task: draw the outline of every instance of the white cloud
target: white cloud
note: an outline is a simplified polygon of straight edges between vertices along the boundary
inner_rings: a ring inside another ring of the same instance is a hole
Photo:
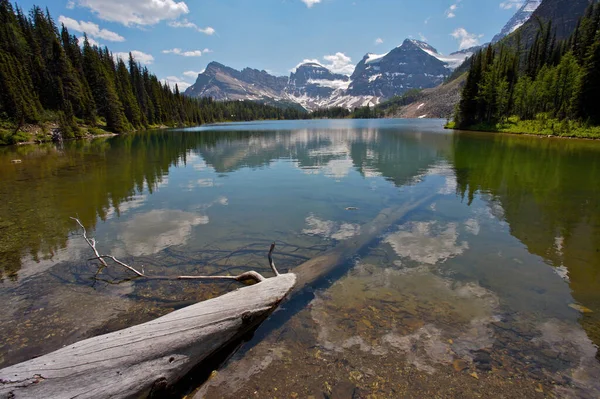
[[[142,64],[147,65],[152,64],[154,60],[154,58],[152,55],[142,52],[138,50],[131,51],[134,60]],[[112,54],[114,57],[123,59],[124,61],[129,59],[129,53],[125,52],[117,52]]]
[[[322,58],[331,63],[325,66],[333,72],[337,73],[349,75],[353,72],[355,67],[350,57],[341,52],[337,52],[336,54],[332,55],[327,55]]]
[[[308,8],[310,8],[314,5],[322,2],[320,1],[322,0],[300,0],[304,3],[305,3]]]
[[[455,11],[457,7],[457,4],[454,4],[450,6],[449,9],[447,9],[445,13],[447,18],[453,18],[457,15],[455,15]]]
[[[125,38],[115,32],[105,29],[101,29],[97,24],[90,22],[80,21],[67,17],[61,15],[59,18],[59,22],[64,25],[67,29],[72,30],[83,33],[85,33],[89,36],[103,39],[109,41],[117,42],[121,42],[125,41]]]
[[[500,4],[500,8],[501,8],[505,10],[509,10],[512,8],[516,9],[520,9],[523,5],[524,1],[522,0],[507,0],[501,3]]]
[[[295,68],[291,69],[291,72],[295,72],[298,67],[303,64],[310,63],[314,63],[322,66],[330,70],[331,72],[340,74],[351,75],[355,68],[355,66],[352,62],[351,58],[347,56],[341,52],[337,52],[336,54],[323,56],[323,59],[328,62],[321,62],[316,59],[305,59],[297,65]]]
[[[202,55],[202,51],[198,50],[187,51],[183,51],[179,48],[172,48],[174,49],[164,50],[163,49],[162,53],[167,54],[173,54],[180,55],[186,57],[199,57]]]
[[[332,72],[341,74],[350,75],[354,72],[355,66],[350,57],[349,57],[342,53],[339,52],[334,55],[330,56],[326,56],[323,58],[333,63],[327,66]]]
[[[202,28],[195,24],[196,23],[191,22],[186,19],[184,19],[180,21],[173,21],[169,23],[169,26],[177,28],[189,28],[208,35],[212,35],[216,33],[215,29],[211,27]]]
[[[167,84],[174,90],[175,88],[176,83],[178,87],[180,92],[182,92],[186,89],[191,86],[191,84],[187,82],[176,76],[167,76],[166,78],[161,80],[163,84]]]
[[[419,33],[419,39],[424,42],[427,42],[427,38],[420,32]]]
[[[459,41],[459,49],[461,50],[469,48],[475,46],[479,45],[479,38],[483,37],[483,34],[478,35],[470,33],[463,27],[457,29],[450,35]]]
[[[206,48],[202,50],[202,53],[206,54],[208,53],[212,53],[213,51],[213,50]]]
[[[183,75],[187,77],[196,78],[197,78],[197,76],[205,71],[204,69],[200,71],[191,71],[193,70],[183,72]]]
[[[190,12],[186,3],[182,1],[177,2],[173,0],[77,0],[77,4],[82,7],[89,8],[103,20],[118,22],[126,26],[137,25],[153,25],[163,20],[170,20],[178,18],[183,15]]]
[[[69,0],[67,3],[66,8],[69,9],[74,9],[75,7],[75,2],[73,0]]]
[[[375,44],[378,45],[385,43],[383,42],[385,41],[381,38],[377,38],[375,41]]]
[[[98,42],[92,38],[88,36],[88,41],[91,46],[95,46],[102,47],[102,45]],[[78,44],[83,47],[85,38],[82,36],[78,38]]]

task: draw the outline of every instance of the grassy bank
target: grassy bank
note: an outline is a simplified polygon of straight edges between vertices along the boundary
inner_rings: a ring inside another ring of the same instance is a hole
[[[566,120],[560,120],[546,117],[542,113],[533,120],[521,120],[517,117],[511,117],[506,121],[494,124],[485,124],[483,123],[474,125],[467,128],[461,127],[461,130],[496,132],[519,134],[525,134],[545,136],[567,137],[593,139],[600,139],[600,126],[589,126],[578,121]],[[447,123],[445,127],[449,129],[456,129],[455,122],[452,121]]]
[[[28,143],[42,143],[51,142],[53,138],[53,132],[58,131],[62,133],[63,129],[58,122],[51,121],[35,124],[24,124],[20,126],[15,125],[13,122],[0,120],[0,146]],[[74,139],[91,138],[117,134],[107,129],[106,125],[103,121],[99,120],[97,126],[90,126],[78,121],[77,126],[70,126],[68,134],[63,136],[64,140]],[[144,129],[155,129],[168,127],[163,125],[152,125]]]

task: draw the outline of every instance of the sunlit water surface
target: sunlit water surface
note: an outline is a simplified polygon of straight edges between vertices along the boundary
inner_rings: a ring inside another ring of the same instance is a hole
[[[277,243],[276,262],[285,272],[331,248],[364,234],[360,229],[382,211],[425,201],[397,223],[391,223],[367,250],[350,255],[345,266],[286,303],[247,344],[196,392],[197,397],[348,397],[525,397],[564,396],[599,397],[600,365],[597,353],[600,331],[600,142],[443,131],[441,120],[378,120],[374,121],[306,121],[233,124],[178,130],[144,132],[127,136],[66,143],[62,146],[25,146],[0,149],[0,301],[0,366],[7,366],[56,349],[80,339],[138,324],[192,303],[238,288],[237,284],[131,280],[127,270],[113,266],[101,272],[71,216],[77,216],[96,240],[101,253],[110,253],[152,275],[233,274],[253,269],[270,276],[265,254],[273,240]]]

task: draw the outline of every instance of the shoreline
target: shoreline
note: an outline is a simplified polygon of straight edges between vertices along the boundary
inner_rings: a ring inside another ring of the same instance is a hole
[[[589,136],[580,136],[575,133],[571,134],[560,135],[556,134],[548,134],[541,131],[537,133],[521,131],[516,131],[497,129],[468,128],[455,128],[452,121],[448,124],[444,125],[444,129],[456,131],[487,133],[498,134],[502,134],[526,136],[542,138],[571,139],[593,141],[600,141],[600,135],[595,136],[592,132]]]

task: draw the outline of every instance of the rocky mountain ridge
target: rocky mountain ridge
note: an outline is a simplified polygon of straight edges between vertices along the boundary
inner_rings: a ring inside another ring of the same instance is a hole
[[[268,102],[294,102],[309,110],[337,106],[349,108],[368,105],[373,106],[384,100],[403,93],[413,88],[429,88],[437,86],[447,78],[455,67],[472,54],[468,52],[459,52],[446,56],[439,54],[435,48],[422,41],[407,39],[401,45],[382,55],[366,54],[356,67],[354,73],[350,76],[334,73],[322,65],[314,62],[302,64],[287,77],[276,77],[264,71],[248,68],[239,71],[216,62],[211,62],[203,73],[199,74],[196,82],[185,91],[186,95],[196,97],[212,97],[217,100],[250,100]]]

